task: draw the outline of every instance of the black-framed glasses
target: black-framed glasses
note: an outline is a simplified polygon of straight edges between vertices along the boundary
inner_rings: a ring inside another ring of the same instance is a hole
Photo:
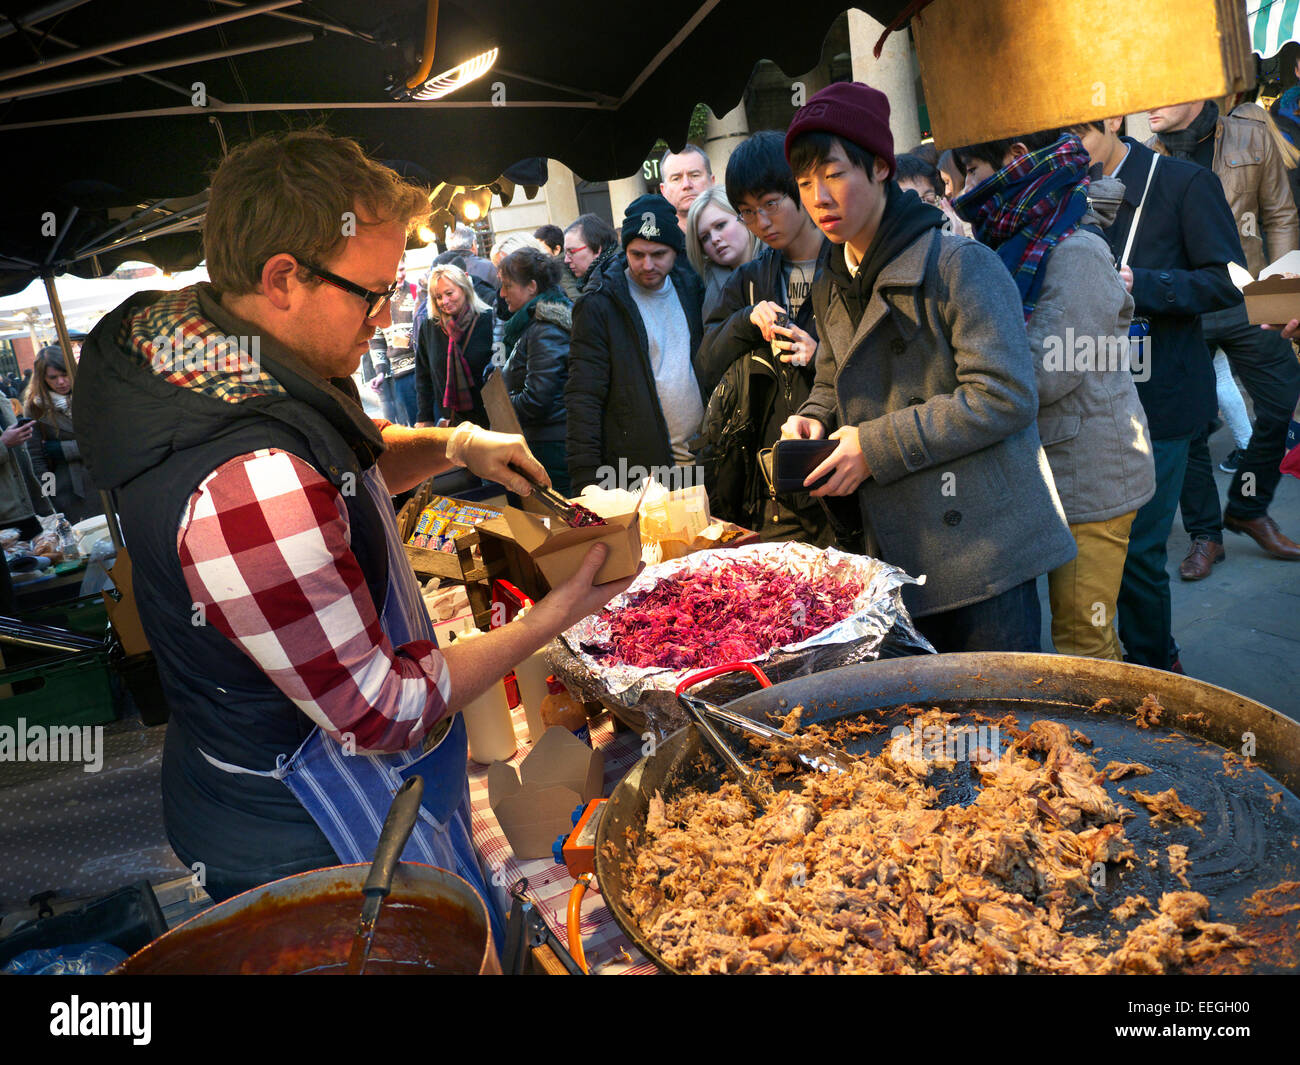
[[[373,291],[321,268],[305,262],[299,262],[302,267],[321,280],[331,284],[340,289],[365,300],[367,308],[366,318],[371,319],[377,317],[400,289],[402,282],[397,280],[390,288],[380,291]]]
[[[745,225],[752,225],[756,222],[759,215],[763,216],[765,220],[771,221],[785,200],[786,196],[772,196],[761,204],[757,209],[741,208],[737,211],[738,216]]]

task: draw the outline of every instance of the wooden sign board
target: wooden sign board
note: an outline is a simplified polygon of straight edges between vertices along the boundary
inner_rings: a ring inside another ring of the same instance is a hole
[[[925,96],[936,145],[947,148],[1142,111],[1150,108],[1218,97],[1244,90],[1255,81],[1243,2],[1231,0],[933,0],[912,21]]]

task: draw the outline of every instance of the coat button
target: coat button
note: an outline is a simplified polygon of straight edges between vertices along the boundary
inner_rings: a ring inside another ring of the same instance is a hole
[[[908,398],[907,405],[920,405],[924,403],[923,397],[913,395]]]
[[[904,353],[906,349],[906,345],[904,341],[900,339],[891,340],[890,348],[892,353],[896,355],[900,355]]]
[[[962,516],[960,512],[956,510],[950,510],[943,515],[943,521],[950,526],[956,526],[961,522]]]

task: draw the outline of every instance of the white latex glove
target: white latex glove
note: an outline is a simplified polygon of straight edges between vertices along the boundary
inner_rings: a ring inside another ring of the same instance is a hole
[[[462,422],[453,430],[446,449],[447,458],[454,465],[468,468],[475,475],[498,483],[524,497],[531,493],[531,485],[521,473],[546,486],[550,486],[550,479],[544,468],[530,452],[523,437],[519,435],[496,433],[467,422]]]

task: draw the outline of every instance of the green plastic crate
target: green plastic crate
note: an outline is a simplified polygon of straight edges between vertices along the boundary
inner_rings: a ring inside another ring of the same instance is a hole
[[[106,633],[108,621],[106,607],[102,596],[98,593],[75,600],[22,613],[21,618],[32,623],[59,627],[101,639]]]
[[[0,725],[16,726],[20,717],[29,725],[94,725],[111,723],[117,716],[107,652],[96,650],[51,659],[38,663],[0,671],[0,693]]]

